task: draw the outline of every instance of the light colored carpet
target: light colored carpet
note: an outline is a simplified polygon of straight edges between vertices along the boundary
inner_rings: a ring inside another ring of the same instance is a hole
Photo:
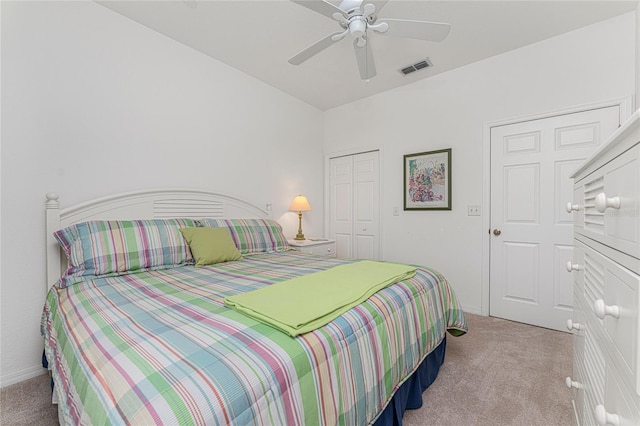
[[[424,392],[422,409],[407,411],[404,416],[405,426],[436,425],[468,426],[475,425],[529,425],[560,426],[573,424],[571,394],[564,384],[564,378],[572,373],[572,339],[570,334],[545,329],[494,318],[468,314],[470,333],[458,338],[448,336],[446,357],[437,380]],[[50,395],[47,374],[0,390],[0,425],[57,425],[57,408],[50,404]]]
[[[551,330],[495,318],[467,314],[469,333],[457,338],[448,337],[445,361],[435,382],[423,393],[423,406],[418,410],[407,410],[403,419],[405,426],[428,425],[492,425],[532,425],[557,426],[574,424],[570,390],[565,386],[564,379],[572,374],[573,354],[571,334]]]

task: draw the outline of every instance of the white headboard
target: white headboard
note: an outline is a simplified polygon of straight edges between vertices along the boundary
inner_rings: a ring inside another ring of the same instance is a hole
[[[66,258],[52,234],[56,231],[73,224],[91,220],[122,220],[168,218],[191,218],[195,219],[207,217],[220,218],[267,218],[268,212],[254,205],[236,198],[203,190],[179,189],[156,189],[152,190],[130,192],[104,197],[61,209],[56,193],[46,193],[47,288],[54,284],[60,277],[67,263]]]

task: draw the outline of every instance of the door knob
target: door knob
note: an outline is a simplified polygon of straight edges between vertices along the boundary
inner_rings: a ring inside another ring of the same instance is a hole
[[[493,232],[494,235],[497,236],[501,235],[501,230],[499,229],[494,229]]]

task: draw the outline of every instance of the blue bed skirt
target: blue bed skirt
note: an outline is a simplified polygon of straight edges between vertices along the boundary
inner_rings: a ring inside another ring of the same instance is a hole
[[[401,426],[403,415],[406,409],[419,409],[422,405],[422,393],[435,381],[440,367],[444,362],[446,347],[446,337],[425,359],[416,370],[399,388],[392,399],[374,423],[375,426]]]

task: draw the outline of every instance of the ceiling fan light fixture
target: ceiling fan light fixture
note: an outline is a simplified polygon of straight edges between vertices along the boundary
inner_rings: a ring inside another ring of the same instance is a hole
[[[350,21],[349,26],[349,30],[351,35],[355,37],[361,37],[365,34],[367,27],[366,21],[362,19],[354,19]]]

